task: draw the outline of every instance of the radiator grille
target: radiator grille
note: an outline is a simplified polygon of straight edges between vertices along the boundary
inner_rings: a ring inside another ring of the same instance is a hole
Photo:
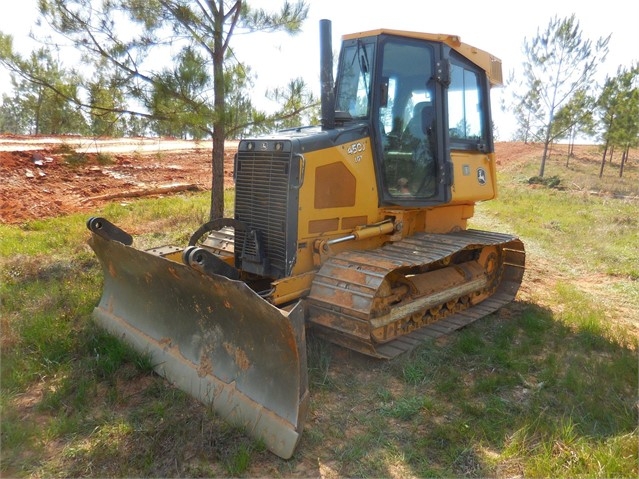
[[[287,215],[289,200],[289,172],[291,161],[290,151],[282,152],[238,151],[236,170],[236,179],[235,218],[244,223],[247,227],[260,233],[263,246],[263,252],[266,259],[266,272],[273,277],[283,277],[287,272]],[[254,245],[251,241],[245,243],[246,232],[236,231],[235,253],[239,265],[244,255],[256,256],[258,252],[253,250]],[[248,265],[242,264],[242,268],[246,270]]]

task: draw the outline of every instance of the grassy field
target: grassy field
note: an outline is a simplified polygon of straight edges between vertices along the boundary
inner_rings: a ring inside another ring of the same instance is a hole
[[[623,182],[610,167],[604,180],[593,179],[594,153],[585,152],[567,161],[557,153],[547,167],[547,177],[557,177],[554,187],[529,183],[537,168],[537,157],[501,164],[499,200],[478,205],[472,227],[520,234],[527,247],[527,272],[516,302],[461,331],[390,362],[376,361],[308,337],[311,407],[303,438],[293,459],[281,460],[153,373],[149,361],[93,326],[90,313],[99,300],[102,279],[98,264],[87,244],[86,216],[76,215],[12,226],[0,225],[0,308],[2,332],[1,395],[1,473],[3,477],[345,477],[638,477],[638,369],[637,340],[639,328],[639,202],[636,198],[639,173],[636,160],[629,165]],[[96,213],[109,218],[135,235],[139,248],[174,242],[183,244],[207,216],[207,193],[110,206]]]

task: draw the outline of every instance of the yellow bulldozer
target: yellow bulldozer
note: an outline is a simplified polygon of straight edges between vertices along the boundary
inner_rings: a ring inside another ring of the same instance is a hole
[[[524,274],[525,253],[523,243],[513,235],[467,229],[476,203],[496,197],[496,162],[490,110],[490,88],[503,82],[500,59],[460,41],[458,36],[382,29],[344,35],[334,78],[330,20],[320,21],[321,125],[299,127],[239,141],[235,164],[235,217],[219,218],[202,225],[192,235],[188,245],[138,250],[129,234],[102,217],[89,218],[90,244],[102,264],[104,279],[103,295],[93,314],[99,324],[152,358],[156,371],[178,387],[213,407],[222,418],[243,428],[281,458],[291,458],[299,441],[309,405],[306,350],[306,332],[375,358],[393,358],[428,340],[457,330],[513,301]]]

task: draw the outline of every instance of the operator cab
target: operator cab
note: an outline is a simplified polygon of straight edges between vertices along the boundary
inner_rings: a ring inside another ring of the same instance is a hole
[[[369,124],[374,147],[380,205],[422,206],[446,203],[451,200],[452,175],[451,150],[469,150],[485,152],[492,148],[492,137],[489,119],[489,86],[484,70],[465,59],[444,42],[432,40],[437,36],[405,32],[401,36],[380,31],[375,34],[344,39],[336,79],[335,100],[336,118],[347,124],[353,122]]]

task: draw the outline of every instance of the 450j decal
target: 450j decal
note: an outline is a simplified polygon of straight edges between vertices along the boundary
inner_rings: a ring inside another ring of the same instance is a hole
[[[358,163],[362,160],[362,156],[361,153],[363,153],[366,149],[366,144],[361,142],[357,142],[352,144],[348,147],[347,152],[349,155],[355,155],[354,162]]]

